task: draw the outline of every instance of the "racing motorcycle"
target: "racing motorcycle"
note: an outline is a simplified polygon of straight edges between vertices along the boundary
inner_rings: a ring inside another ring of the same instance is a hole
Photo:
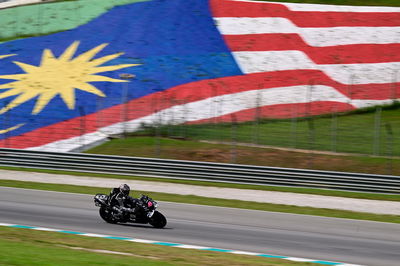
[[[109,196],[105,194],[96,194],[94,198],[94,202],[96,206],[100,207],[99,212],[101,218],[108,223],[126,223],[130,222],[132,223],[149,224],[156,228],[161,228],[166,227],[167,221],[164,215],[156,210],[158,206],[157,202],[151,198],[145,195],[141,195],[141,196],[138,200],[137,205],[139,206],[134,213],[131,205],[123,208],[122,209],[122,213],[118,213],[113,210],[113,206],[111,206],[109,200]]]

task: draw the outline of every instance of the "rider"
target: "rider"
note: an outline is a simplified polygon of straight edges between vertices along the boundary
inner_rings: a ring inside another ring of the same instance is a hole
[[[122,184],[117,188],[113,188],[111,191],[109,199],[110,199],[110,205],[113,206],[113,210],[117,211],[120,214],[122,214],[122,211],[127,211],[133,213],[137,212],[138,204],[138,200],[134,198],[129,196],[130,188],[127,184]]]

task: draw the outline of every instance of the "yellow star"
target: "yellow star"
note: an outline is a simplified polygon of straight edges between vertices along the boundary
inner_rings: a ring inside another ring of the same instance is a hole
[[[9,57],[17,55],[15,54],[9,54],[7,55],[0,55],[0,59],[6,58]]]
[[[0,109],[1,114],[24,103],[33,98],[38,97],[35,105],[32,114],[38,114],[55,96],[60,95],[63,100],[69,109],[75,109],[75,88],[84,91],[103,97],[105,97],[104,93],[89,83],[97,81],[116,82],[128,82],[125,80],[115,79],[95,74],[102,72],[117,70],[137,65],[139,64],[123,64],[107,66],[101,66],[101,65],[122,55],[124,53],[116,53],[95,59],[91,59],[104,48],[108,44],[102,44],[74,58],[73,57],[79,45],[79,41],[74,41],[57,59],[53,54],[51,50],[47,49],[43,51],[41,62],[39,66],[30,65],[25,63],[14,61],[26,74],[0,75],[0,79],[11,79],[15,81],[0,85],[0,89],[10,89],[0,94],[0,99],[17,95],[8,105]]]
[[[0,130],[0,134],[4,134],[11,131],[19,128],[25,124],[26,123],[23,123],[19,124],[15,126],[10,127],[5,129]]]

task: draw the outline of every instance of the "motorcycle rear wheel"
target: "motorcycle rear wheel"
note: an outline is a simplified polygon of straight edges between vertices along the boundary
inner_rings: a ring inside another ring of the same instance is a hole
[[[167,221],[164,215],[161,213],[157,211],[156,210],[151,218],[150,217],[149,224],[156,228],[164,228],[166,226],[167,222]]]

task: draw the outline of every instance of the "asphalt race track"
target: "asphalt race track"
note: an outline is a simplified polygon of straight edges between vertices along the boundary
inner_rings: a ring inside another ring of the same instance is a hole
[[[258,252],[270,254],[367,265],[398,266],[400,261],[400,224],[381,223],[278,213],[203,206],[195,205],[160,202],[159,210],[168,218],[167,229],[155,229],[150,226],[136,225],[115,225],[106,223],[98,216],[98,208],[93,205],[93,196],[88,195],[8,188],[0,187],[0,223],[7,223],[54,228],[90,233],[95,233],[187,244],[208,246],[220,248]]]

